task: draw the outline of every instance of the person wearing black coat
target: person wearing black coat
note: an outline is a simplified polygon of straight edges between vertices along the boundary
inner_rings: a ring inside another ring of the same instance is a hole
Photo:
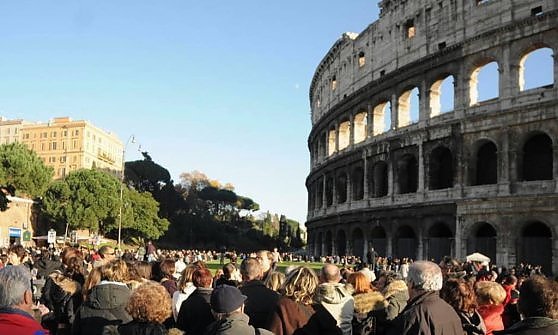
[[[211,311],[210,303],[210,299],[212,291],[212,276],[210,270],[203,268],[195,271],[192,276],[192,280],[197,289],[182,303],[176,321],[176,326],[187,334],[203,334],[205,328],[211,324],[215,319]]]
[[[249,316],[250,319],[249,324],[257,328],[265,328],[273,311],[280,297],[278,293],[270,289],[259,279],[261,275],[261,267],[259,261],[254,258],[247,258],[241,263],[240,270],[243,281],[240,290],[247,298],[245,302],[244,313]]]

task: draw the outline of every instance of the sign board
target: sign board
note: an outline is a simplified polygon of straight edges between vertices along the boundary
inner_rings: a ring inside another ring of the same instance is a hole
[[[9,237],[21,238],[21,228],[17,228],[9,227]]]
[[[24,231],[23,234],[23,241],[27,242],[31,241],[31,232],[29,231]]]
[[[47,237],[47,241],[49,244],[57,242],[56,241],[56,231],[52,229],[48,231]]]

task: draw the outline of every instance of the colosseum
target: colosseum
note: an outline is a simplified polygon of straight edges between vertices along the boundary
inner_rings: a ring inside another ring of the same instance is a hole
[[[310,87],[312,129],[308,139],[312,167],[306,181],[308,193],[308,250],[315,255],[355,255],[363,257],[372,246],[380,255],[435,260],[447,255],[460,259],[475,251],[486,254],[497,264],[507,266],[524,262],[542,265],[546,273],[558,273],[558,143],[558,90],[554,82],[558,75],[556,55],[558,48],[558,2],[553,0],[384,0],[379,3],[379,18],[360,33],[345,33],[330,49],[316,69]],[[547,83],[534,85],[527,78],[550,77]]]

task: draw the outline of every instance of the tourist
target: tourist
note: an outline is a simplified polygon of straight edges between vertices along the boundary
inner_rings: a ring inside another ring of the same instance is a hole
[[[241,281],[240,275],[234,263],[226,263],[222,268],[223,273],[214,281],[214,286],[226,285],[233,286],[237,287],[238,286],[240,281]]]
[[[506,293],[503,287],[499,283],[491,281],[482,281],[476,283],[476,292],[478,305],[478,311],[484,321],[486,328],[486,335],[492,335],[494,330],[503,330],[504,326],[502,316],[504,309],[503,303],[506,297]]]
[[[110,331],[115,332],[118,325],[131,321],[132,319],[125,309],[131,293],[126,284],[128,271],[126,263],[121,260],[114,260],[101,267],[101,282],[92,288],[90,293],[79,309],[74,322],[72,332],[75,335],[102,335]]]
[[[116,258],[116,254],[114,248],[111,247],[107,245],[100,247],[97,253],[99,257],[98,259],[93,262],[93,267],[98,267],[107,264]]]
[[[407,280],[410,299],[406,307],[396,319],[387,334],[399,335],[404,334],[429,334],[433,335],[452,334],[463,334],[463,328],[459,317],[452,307],[439,297],[439,291],[442,287],[442,283],[443,279],[440,267],[434,263],[426,261],[417,261],[410,266]]]
[[[141,285],[133,291],[126,306],[126,310],[133,320],[131,322],[118,326],[118,335],[167,335],[167,330],[163,324],[171,315],[171,302],[166,288],[161,285],[154,282],[148,282]]]
[[[0,334],[35,335],[44,335],[49,334],[33,317],[33,297],[31,283],[31,273],[25,266],[10,266],[0,269]]]
[[[352,323],[353,333],[358,334],[362,332],[358,330],[365,328],[367,325],[372,324],[376,325],[376,332],[371,334],[381,334],[377,326],[379,322],[378,321],[382,322],[385,318],[385,310],[386,302],[383,295],[372,287],[365,274],[359,271],[349,275],[348,283],[351,284],[354,290],[353,294],[354,304],[354,316]]]
[[[193,283],[196,287],[195,291],[189,295],[187,299],[183,302],[179,310],[176,322],[178,328],[182,330],[187,334],[202,334],[207,326],[213,322],[214,320],[213,314],[211,313],[210,300],[212,289],[212,276],[210,271],[206,268],[200,268],[195,271],[192,277]]]
[[[267,282],[265,283],[266,287],[276,292],[280,292],[280,288],[281,288],[284,282],[286,277],[284,273],[276,271],[275,271],[270,274]],[[287,271],[284,272],[288,273]]]
[[[383,294],[387,304],[385,309],[386,315],[386,320],[390,321],[395,319],[405,308],[409,299],[409,293],[407,285],[398,274],[392,271],[382,271],[376,284],[377,289]]]
[[[182,273],[178,282],[177,287],[177,291],[173,294],[172,301],[172,310],[174,319],[176,322],[178,315],[182,303],[197,289],[193,282],[193,275],[195,271],[199,269],[196,265],[192,264],[188,264]]]
[[[256,258],[247,258],[241,263],[240,270],[242,278],[242,283],[240,290],[247,298],[244,309],[244,313],[249,316],[251,325],[257,328],[265,328],[268,320],[273,311],[273,310],[279,299],[279,294],[265,286],[265,284],[260,280],[262,273],[260,264]]]
[[[261,328],[255,329],[254,326],[249,325],[249,317],[243,311],[246,298],[239,289],[233,286],[225,285],[220,285],[213,290],[210,301],[211,307],[215,320],[206,330],[204,334],[209,335],[252,335],[256,334],[269,335],[274,335],[269,331]]]
[[[510,327],[500,331],[494,331],[494,335],[505,335],[509,334],[520,335],[558,335],[558,283],[545,278],[541,276],[534,276],[523,283],[520,289],[520,297],[518,303],[518,309],[523,319]]]
[[[466,335],[482,335],[486,334],[486,328],[482,316],[477,312],[476,307],[477,307],[476,296],[473,288],[469,283],[462,279],[454,278],[449,278],[444,284],[440,292],[440,297],[450,304],[457,313],[461,320],[462,327]]]
[[[267,282],[269,276],[271,272],[275,270],[272,265],[273,265],[273,257],[272,253],[266,250],[261,250],[256,253],[256,259],[260,262],[262,270],[262,275],[261,279],[264,283]]]
[[[344,284],[340,283],[341,279],[340,269],[335,264],[325,264],[322,268],[320,275],[320,284],[317,290],[315,300],[325,308],[337,322],[337,326],[341,329],[344,335],[350,335],[352,331],[352,322],[354,311],[354,300],[352,296],[352,289]]]
[[[177,284],[174,278],[175,266],[175,262],[171,259],[164,259],[159,263],[159,267],[160,273],[162,277],[160,280],[161,285],[164,286],[169,294],[169,298],[173,296],[173,295],[177,290]]]

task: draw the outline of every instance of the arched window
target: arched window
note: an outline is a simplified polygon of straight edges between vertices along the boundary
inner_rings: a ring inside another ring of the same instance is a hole
[[[327,176],[326,179],[326,204],[328,207],[333,205],[333,179],[331,176]]]
[[[364,259],[364,235],[361,229],[357,228],[353,231],[352,236],[352,254],[361,258],[362,259]]]
[[[364,197],[364,174],[363,169],[362,167],[358,167],[353,170],[352,179],[351,177],[352,187],[352,198],[355,200],[362,200]]]
[[[445,256],[451,256],[451,239],[453,235],[451,231],[446,224],[442,222],[438,222],[431,227],[428,231],[428,259],[434,259],[437,261],[441,260]]]
[[[329,156],[333,155],[336,151],[336,130],[333,126],[328,132],[328,156]]]
[[[524,144],[523,151],[523,180],[527,181],[540,180],[553,180],[553,154],[552,141],[548,135],[544,134],[538,134],[533,136]]]
[[[367,131],[367,115],[366,110],[355,115],[354,120],[354,143],[358,143],[362,142],[366,139]]]
[[[442,113],[448,112],[454,110],[454,77],[450,75],[442,79],[435,81],[432,85],[430,89],[430,117],[434,117]]]
[[[336,188],[337,198],[337,202],[340,204],[345,203],[347,200],[347,176],[345,172],[342,172],[337,175]]]
[[[418,164],[416,158],[410,154],[406,154],[398,161],[397,170],[397,176],[399,189],[398,193],[402,194],[409,193],[413,193],[417,191],[418,183]]]
[[[323,204],[323,179],[321,176],[316,183],[316,208],[322,208]]]
[[[552,232],[547,225],[539,221],[535,221],[528,224],[523,228],[520,240],[521,248],[518,256],[524,263],[542,265],[542,269],[545,274],[550,274],[552,271]]]
[[[390,130],[391,128],[391,108],[392,110],[391,102],[387,101],[382,103],[381,103],[374,107],[373,112],[373,135],[381,134]]]
[[[398,103],[398,127],[404,127],[413,123],[418,122],[419,118],[419,91],[417,87],[404,92],[399,96]]]
[[[341,122],[339,125],[339,141],[338,146],[339,144],[339,150],[342,150],[348,147],[350,143],[350,122],[348,120]]]
[[[499,78],[498,63],[494,61],[482,66],[475,68],[471,74],[469,83],[470,91],[470,104],[471,106],[484,101],[499,97]]]
[[[337,255],[341,256],[345,256],[347,251],[346,249],[347,245],[346,235],[344,231],[340,229],[337,233],[336,241],[337,247]]]
[[[520,91],[541,87],[549,86],[554,84],[554,58],[552,49],[548,48],[539,48],[526,54],[520,59],[519,66],[519,87]]]
[[[445,147],[438,147],[432,151],[430,156],[429,173],[429,188],[432,190],[449,188],[453,187],[453,160],[451,151]]]
[[[371,189],[374,197],[382,197],[388,195],[388,167],[386,162],[380,161],[373,165],[372,170],[372,175],[371,182],[372,180],[372,185]]]
[[[497,184],[497,149],[495,144],[491,141],[487,141],[479,147],[476,156],[476,166],[475,177],[474,185],[480,185]]]

